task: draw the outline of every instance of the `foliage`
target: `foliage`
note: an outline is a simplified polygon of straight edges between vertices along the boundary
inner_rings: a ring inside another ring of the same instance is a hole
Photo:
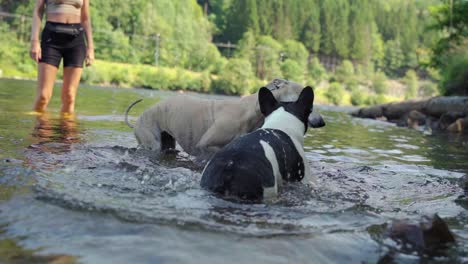
[[[265,80],[271,80],[281,75],[280,66],[279,68],[280,58],[280,54],[282,46],[279,42],[275,40],[270,36],[261,36],[257,39],[257,43],[255,55],[255,61],[253,65],[255,65],[255,73],[258,78]]]
[[[391,40],[386,43],[385,50],[385,65],[386,73],[390,75],[396,75],[396,74],[404,65],[404,59],[405,59],[403,50],[402,49],[400,41],[397,39],[395,40]]]
[[[243,95],[249,92],[251,88],[251,80],[254,80],[253,76],[250,63],[248,60],[236,58],[229,60],[229,61],[221,72],[218,79],[212,82],[212,90],[216,92],[228,94],[239,94]]]
[[[442,88],[449,94],[464,92],[461,87],[466,86],[466,15],[466,1],[455,0],[451,28],[447,4],[432,7],[430,17],[427,7],[437,1],[411,0],[374,1],[340,0],[212,0],[208,1],[184,0],[137,0],[131,1],[105,0],[92,0],[91,7],[97,62],[93,68],[85,68],[82,81],[93,84],[146,87],[156,89],[181,89],[232,94],[244,94],[273,79],[279,77],[312,84],[325,84],[328,77],[333,82],[327,92],[333,102],[337,100],[332,94],[340,94],[339,88],[346,88],[343,103],[349,99],[359,105],[388,100],[386,82],[387,76],[400,78],[410,69],[415,70],[423,76],[432,75],[433,69],[423,69],[420,64],[428,61],[432,53],[429,48],[440,39],[433,53],[432,62],[440,71]],[[0,24],[0,68],[4,75],[31,78],[36,77],[36,64],[27,56],[29,19],[11,18]],[[0,10],[30,17],[35,1],[9,1],[0,1]],[[236,44],[236,48],[224,58],[214,44],[219,42]],[[330,68],[336,68],[336,74],[328,73],[320,62],[319,58]],[[428,31],[424,28],[432,23],[435,30]],[[433,87],[426,85],[424,94],[429,93]],[[359,94],[371,92],[363,97]],[[408,96],[415,94],[410,90]]]
[[[203,92],[209,91],[211,80],[207,74],[200,73],[196,73],[179,68],[156,67],[147,65],[135,65],[119,63],[111,63],[98,60],[92,67],[88,67],[84,69],[82,77],[82,82],[95,85],[116,85],[126,87],[142,87],[160,90],[175,90],[182,89]]]
[[[418,93],[418,78],[416,72],[413,70],[408,70],[404,78],[404,83],[405,83],[407,87],[406,89],[405,98],[408,99],[416,97]]]
[[[252,62],[254,62],[256,57],[256,38],[255,34],[251,31],[250,30],[245,32],[241,40],[239,41],[237,51],[236,49],[235,57],[237,57],[247,59]]]
[[[441,76],[440,89],[442,94],[449,95],[468,95],[468,50],[463,52],[457,53],[452,53],[447,59],[446,65],[441,70]]]
[[[366,105],[375,105],[387,103],[390,101],[385,95],[381,94],[376,94],[378,95],[370,95],[367,99]]]
[[[36,67],[36,63],[30,59],[27,51],[30,47],[25,43],[18,40],[17,35],[8,28],[6,24],[0,24],[0,68],[2,71],[2,75],[7,77],[10,76],[14,76],[26,78],[35,78],[37,69]]]
[[[372,79],[372,87],[376,94],[384,94],[386,93],[388,89],[386,84],[387,78],[384,72],[379,71],[375,73]]]
[[[311,76],[313,80],[318,81],[322,80],[327,78],[327,74],[326,70],[323,66],[319,61],[317,57],[313,57],[308,65],[308,71],[310,78]]]
[[[299,83],[303,83],[304,81],[304,71],[305,69],[295,61],[290,59],[286,59],[280,66],[282,73],[283,78],[294,81]]]
[[[284,53],[285,58],[288,59],[292,60],[298,63],[300,67],[305,68],[307,64],[308,52],[303,44],[300,42],[292,40],[286,40],[282,46],[283,47],[282,49]]]
[[[424,97],[430,97],[435,96],[438,94],[437,85],[431,82],[426,82],[422,83],[419,89],[419,96]]]
[[[358,89],[353,89],[355,90],[351,91],[351,104],[357,106],[361,106],[365,105],[368,101],[368,98],[365,92]]]
[[[430,64],[440,70],[441,74],[440,90],[443,95],[468,95],[468,51],[467,47],[468,39],[468,1],[462,0],[453,0],[453,7],[448,3],[441,4],[430,8],[431,13],[435,21],[429,28],[436,32],[441,32],[445,34],[437,42],[432,51],[433,53]]]
[[[336,69],[335,74],[336,80],[338,80],[340,82],[350,82],[355,76],[355,72],[353,64],[348,60],[344,60]]]
[[[436,45],[433,49],[433,54],[431,62],[433,66],[440,66],[445,64],[445,56],[452,51],[453,48],[462,45],[466,45],[466,38],[468,38],[468,2],[464,0],[453,0],[453,7],[448,3],[441,4],[436,6],[431,6],[429,10],[430,10],[432,17],[437,21],[427,28],[447,33],[437,41]]]
[[[338,105],[340,105],[344,103],[343,99],[345,95],[345,90],[341,84],[336,82],[332,82],[334,83],[331,83],[326,92],[325,95],[329,101],[333,104]]]
[[[417,62],[416,49],[424,51],[438,33],[425,31],[424,26],[432,20],[426,9],[433,1],[412,0],[376,1],[327,0],[323,1],[313,0],[278,0],[274,1],[256,0],[241,0],[237,1],[221,0],[211,0],[215,17],[223,17],[226,12],[230,14],[229,18],[217,20],[216,28],[224,28],[215,35],[215,40],[236,43],[242,38],[244,32],[250,30],[257,36],[268,35],[277,40],[293,39],[302,42],[309,52],[337,56],[343,59],[351,59],[360,63],[366,64],[370,62],[377,64],[377,68],[386,67],[381,61],[384,57],[385,43],[392,41],[393,46],[388,51],[397,57],[390,64],[390,69],[384,69],[389,74],[394,75],[393,71],[398,70],[402,67],[415,67]],[[405,52],[400,54],[398,49]]]

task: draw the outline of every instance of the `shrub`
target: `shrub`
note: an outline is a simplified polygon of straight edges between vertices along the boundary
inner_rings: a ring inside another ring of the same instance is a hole
[[[115,70],[111,71],[110,74],[110,83],[115,85],[128,87],[132,85],[134,82],[134,77],[133,72],[131,72],[129,68],[125,67],[116,67]]]
[[[437,86],[435,83],[426,81],[428,82],[424,82],[420,87],[418,95],[424,97],[429,97],[436,96],[438,93]]]
[[[156,79],[158,78],[157,73],[157,68],[155,67],[140,67],[137,69],[137,73],[136,75],[137,77],[135,81],[134,86],[139,87],[151,88],[156,89],[161,88],[156,85]]]
[[[332,82],[334,83],[331,83],[326,92],[325,95],[329,101],[330,102],[336,105],[339,105],[344,103],[344,101],[343,99],[345,95],[345,90],[341,84],[336,82]]]
[[[106,84],[110,84],[110,76],[109,72],[111,67],[107,63],[103,63],[100,61],[96,61],[94,65],[91,67],[86,67],[83,71],[81,81],[90,84],[99,85]]]
[[[440,69],[441,76],[440,89],[442,94],[447,95],[468,95],[468,50],[463,52],[455,53],[448,56],[448,60],[446,64]]]
[[[408,99],[416,97],[418,93],[418,78],[416,72],[413,70],[408,70],[403,80],[406,85],[406,87],[405,98]]]
[[[340,82],[345,83],[350,81],[350,79],[354,79],[355,75],[354,77],[355,72],[353,64],[348,60],[344,60],[336,69],[335,75],[337,80]]]
[[[308,54],[307,50],[304,45],[300,42],[293,40],[286,40],[283,45],[283,50],[286,57],[288,59],[295,61],[300,67],[304,69],[306,67],[307,63]]]
[[[286,59],[281,65],[280,68],[282,72],[284,78],[290,80],[300,83],[304,82],[304,73],[305,69],[295,61],[290,59]]]
[[[227,94],[233,94],[242,95],[247,93],[251,90],[250,81],[254,78],[252,73],[250,61],[244,59],[232,58],[226,65],[220,74],[218,79],[212,82],[212,90],[216,92]]]
[[[375,73],[372,79],[372,89],[378,94],[386,94],[388,89],[386,84],[387,78],[384,72],[379,71]]]
[[[260,36],[257,41],[257,45],[255,51],[255,67],[255,73],[258,78],[267,80],[271,80],[281,75],[281,71],[279,65],[280,56],[279,56],[282,47],[280,43],[275,40],[270,36]]]
[[[311,77],[318,82],[322,80],[327,78],[327,73],[325,69],[316,56],[310,62],[308,66],[308,72]]]
[[[368,97],[366,104],[369,105],[374,105],[388,103],[389,99],[388,101],[384,94],[380,94],[376,95],[372,95]]]
[[[363,92],[356,89],[351,92],[351,101],[352,105],[359,106],[361,106],[367,104],[368,100],[368,96]]]
[[[229,60],[224,57],[220,57],[220,59],[216,61],[216,62],[212,69],[211,68],[211,73],[216,74],[220,74],[220,73],[225,66],[228,62],[228,61]]]

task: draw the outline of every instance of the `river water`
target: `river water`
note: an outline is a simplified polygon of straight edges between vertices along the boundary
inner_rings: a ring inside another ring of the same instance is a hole
[[[468,136],[441,134],[429,135],[379,121],[351,118],[346,108],[318,106],[327,123],[327,127],[309,130],[305,139],[306,155],[318,183],[315,189],[299,183],[285,185],[278,199],[266,204],[241,204],[220,199],[199,188],[201,170],[183,153],[160,160],[135,149],[136,141],[131,130],[123,122],[123,114],[127,105],[141,97],[144,101],[132,109],[131,123],[150,105],[175,93],[135,89],[80,87],[77,104],[77,116],[65,117],[58,115],[60,92],[57,86],[48,115],[37,116],[29,112],[34,96],[35,82],[0,79],[0,262],[26,261],[31,262],[64,257],[84,263],[354,263],[377,263],[392,259],[397,263],[468,263],[468,205],[456,199],[464,193],[456,182],[468,172]],[[435,257],[402,250],[400,245],[385,237],[385,226],[397,219],[419,220],[435,213],[447,221],[458,242]]]

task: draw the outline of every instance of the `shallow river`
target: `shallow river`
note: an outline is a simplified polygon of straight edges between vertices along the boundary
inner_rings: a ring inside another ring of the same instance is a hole
[[[86,263],[375,263],[392,259],[397,263],[468,263],[468,204],[456,201],[463,192],[456,181],[468,173],[468,137],[461,135],[429,135],[378,121],[352,118],[344,108],[318,107],[327,122],[327,127],[309,130],[305,139],[306,156],[319,183],[315,190],[300,183],[286,185],[277,200],[264,204],[240,204],[220,199],[199,188],[200,170],[184,153],[161,160],[135,150],[136,144],[132,131],[123,122],[123,114],[128,104],[141,97],[146,99],[132,109],[131,123],[145,108],[174,93],[146,90],[82,87],[79,91],[76,117],[62,117],[58,114],[60,93],[57,86],[48,116],[35,116],[30,111],[36,83],[27,81],[0,80],[0,262],[19,260],[30,262],[48,260],[61,257]],[[457,237],[457,243],[437,256],[426,256],[402,250],[400,246],[385,236],[385,225],[396,219],[418,220],[435,212],[445,220]]]

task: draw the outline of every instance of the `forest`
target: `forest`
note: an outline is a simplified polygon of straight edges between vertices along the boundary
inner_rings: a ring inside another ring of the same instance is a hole
[[[453,94],[468,94],[468,72],[467,25],[468,1],[416,0],[224,0],[140,0],[128,1],[106,0],[90,0],[97,64],[85,70],[82,81],[91,84],[207,92],[242,95],[254,92],[268,81],[278,77],[313,85],[324,103],[366,105],[404,99]],[[0,74],[4,77],[35,78],[35,65],[28,57],[30,22],[34,1],[0,0]]]

